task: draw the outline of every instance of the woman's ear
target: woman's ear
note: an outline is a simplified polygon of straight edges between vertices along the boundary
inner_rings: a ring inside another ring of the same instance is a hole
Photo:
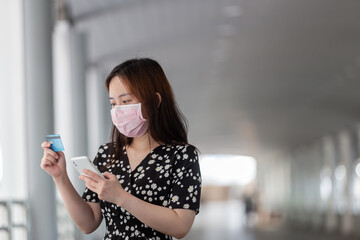
[[[161,95],[157,92],[156,93],[158,100],[158,108],[160,106],[162,99]]]

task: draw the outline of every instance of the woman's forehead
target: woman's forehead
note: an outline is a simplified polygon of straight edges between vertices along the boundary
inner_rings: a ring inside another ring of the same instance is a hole
[[[129,89],[129,88],[126,83],[121,77],[116,76],[110,81],[109,88],[109,97],[117,97],[117,96],[126,94],[128,95],[131,93]]]

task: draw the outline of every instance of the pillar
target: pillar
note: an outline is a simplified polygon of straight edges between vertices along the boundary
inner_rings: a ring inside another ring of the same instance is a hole
[[[71,164],[69,164],[72,157],[87,155],[87,130],[86,109],[85,66],[85,37],[82,33],[78,33],[66,19],[62,19],[55,22],[53,37],[53,66],[54,70],[53,79],[54,119],[54,133],[60,134],[64,144],[65,151],[65,155],[67,162],[67,172],[72,183],[80,196],[85,188],[84,182],[78,179],[79,174]],[[75,225],[72,229],[64,228],[60,229],[58,238],[62,239],[73,235],[78,240],[87,238]],[[63,217],[62,221],[72,225],[72,221],[68,216],[67,218],[61,213],[65,210],[58,194],[58,199],[60,206],[58,215]]]
[[[50,176],[40,168],[40,162],[43,152],[40,146],[46,134],[52,133],[53,129],[52,86],[52,44],[51,40],[52,24],[52,1],[44,0],[24,0],[25,34],[25,59],[26,81],[26,93],[27,145],[28,149],[27,154],[28,192],[30,211],[30,239],[56,239],[57,234],[56,221],[56,205],[53,182]]]

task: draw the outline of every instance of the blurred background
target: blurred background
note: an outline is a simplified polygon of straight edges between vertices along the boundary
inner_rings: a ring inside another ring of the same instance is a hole
[[[0,0],[0,240],[7,240],[89,240],[102,239],[105,232],[104,224],[95,232],[89,235],[81,234],[69,217],[51,178],[40,167],[42,152],[40,145],[46,134],[61,133],[67,159],[81,155],[95,156],[99,145],[109,141],[111,124],[109,103],[104,84],[105,77],[114,66],[129,58],[149,57],[158,61],[163,68],[173,88],[178,104],[189,121],[189,141],[201,150],[200,161],[203,180],[201,207],[192,229],[185,239],[242,239],[246,240],[299,239],[357,239],[360,234],[360,0],[102,0]],[[83,192],[84,184],[78,180],[76,171],[68,166],[69,175],[79,193]]]

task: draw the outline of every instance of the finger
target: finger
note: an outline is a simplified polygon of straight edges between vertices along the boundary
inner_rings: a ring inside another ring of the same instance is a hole
[[[55,165],[56,163],[57,165],[57,161],[53,156],[49,155],[46,155],[46,159],[45,157],[46,160],[51,162],[51,163]]]
[[[41,163],[42,165],[47,164],[52,164],[50,165],[54,164],[49,160],[47,158],[43,157],[41,160]]]
[[[94,180],[98,182],[101,182],[99,181],[103,180],[99,175],[95,173],[90,170],[86,169],[83,169],[82,172],[84,173]]]
[[[63,151],[58,151],[60,152],[55,152],[58,154],[59,158],[61,157],[65,157],[65,155]]]
[[[103,175],[106,179],[115,179],[116,178],[117,179],[115,175],[111,173],[107,172],[104,172]]]
[[[41,168],[45,169],[46,167],[50,167],[54,165],[52,162],[45,159],[41,162],[41,165],[40,163]]]
[[[51,167],[55,165],[51,162],[47,162],[45,165],[45,167]]]
[[[84,175],[80,175],[79,178],[80,179],[84,181],[86,186],[89,188],[93,191],[97,189],[97,184],[99,183],[90,178]]]
[[[98,183],[98,182],[91,178],[85,175],[81,174],[80,174],[79,178],[85,182],[85,183],[89,183],[95,187]]]
[[[47,158],[49,155],[53,157],[54,159],[58,159],[59,157],[59,155],[55,152],[52,150],[48,148],[44,149],[44,156],[45,154]]]
[[[92,185],[88,183],[86,183],[85,186],[92,191],[96,193],[96,188]]]
[[[48,148],[51,146],[51,143],[47,141],[44,141],[41,145],[41,146],[43,149]]]

